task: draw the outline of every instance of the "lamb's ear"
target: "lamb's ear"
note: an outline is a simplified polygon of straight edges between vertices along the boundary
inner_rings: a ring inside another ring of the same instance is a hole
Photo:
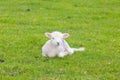
[[[70,35],[68,33],[64,33],[63,36],[63,38],[68,38]]]
[[[51,38],[51,33],[47,32],[45,34],[46,37]]]

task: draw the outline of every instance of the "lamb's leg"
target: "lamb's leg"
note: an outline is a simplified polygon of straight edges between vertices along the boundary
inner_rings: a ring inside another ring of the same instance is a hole
[[[69,54],[72,54],[76,51],[84,51],[86,49],[84,47],[78,48],[71,48],[68,43],[64,40],[64,45],[67,50]]]
[[[46,55],[49,57],[55,57],[56,55],[57,54],[53,54],[52,52]]]
[[[79,47],[81,48],[71,48],[75,51],[84,51],[86,49],[83,47]]]
[[[56,55],[52,53],[43,53],[41,54],[45,57],[55,57]]]
[[[64,40],[63,47],[64,45],[65,49],[68,53],[66,54],[73,54],[74,52],[75,51],[71,48],[70,47],[68,43]]]
[[[45,57],[46,57],[48,56],[44,53],[41,54]]]
[[[68,54],[68,52],[61,52],[58,54],[58,57],[64,58],[63,57]]]

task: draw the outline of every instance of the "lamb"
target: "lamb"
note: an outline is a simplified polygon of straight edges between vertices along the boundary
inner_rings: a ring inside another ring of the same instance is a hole
[[[47,32],[45,34],[46,38],[47,37],[51,39],[49,40],[43,45],[42,50],[42,55],[46,57],[53,57],[58,56],[59,57],[63,57],[69,54],[71,55],[72,54],[76,51],[83,51],[86,49],[82,47],[80,48],[71,48],[67,42],[66,42],[65,38],[68,38],[69,36],[69,34],[68,33],[64,33],[64,34],[58,31],[55,31],[51,33]]]

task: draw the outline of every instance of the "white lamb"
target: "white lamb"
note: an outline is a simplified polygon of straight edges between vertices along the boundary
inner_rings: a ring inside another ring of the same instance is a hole
[[[57,56],[60,57],[64,57],[66,55],[75,53],[73,52],[75,51],[82,51],[86,50],[82,47],[77,49],[78,48],[70,48],[70,47],[66,41],[64,39],[70,36],[68,35],[70,34],[66,33],[62,34],[61,32],[55,31],[51,33],[46,32],[46,34],[45,32],[46,37],[50,38],[50,40],[48,40],[42,48],[42,55],[44,56],[53,57]]]

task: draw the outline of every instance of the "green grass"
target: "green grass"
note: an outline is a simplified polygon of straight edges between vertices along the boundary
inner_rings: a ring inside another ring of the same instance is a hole
[[[0,80],[119,80],[120,78],[120,0],[22,0],[24,1],[16,0],[0,0],[0,59],[6,62],[0,62]],[[76,52],[71,56],[67,56],[62,59],[60,58],[46,58],[42,57],[41,48],[48,39],[44,35],[45,32],[51,32],[57,30],[63,32],[67,32],[71,35],[67,40],[71,47],[78,47],[82,44],[87,50],[83,52]]]

